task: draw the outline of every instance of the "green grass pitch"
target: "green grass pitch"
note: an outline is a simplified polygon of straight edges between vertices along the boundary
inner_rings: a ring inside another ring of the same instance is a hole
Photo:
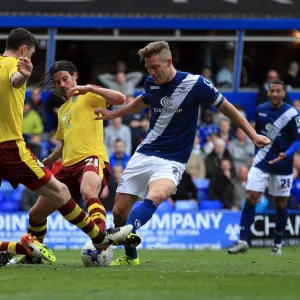
[[[291,300],[300,300],[300,248],[284,248],[282,257],[271,256],[268,248],[262,249],[251,249],[247,255],[230,256],[224,251],[196,251],[144,250],[139,252],[142,265],[137,267],[86,268],[82,266],[79,250],[57,251],[57,260],[56,264],[32,265],[10,265],[0,268],[0,300],[61,300],[101,300],[105,299],[154,300],[192,300],[196,299],[215,300],[253,300],[257,299],[272,300],[284,299]],[[114,249],[114,258],[120,256],[123,252]]]

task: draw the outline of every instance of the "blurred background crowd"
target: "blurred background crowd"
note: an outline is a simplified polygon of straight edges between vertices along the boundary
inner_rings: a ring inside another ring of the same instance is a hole
[[[239,211],[243,205],[245,197],[245,185],[254,154],[254,147],[244,132],[234,126],[225,116],[208,106],[202,104],[199,108],[199,120],[193,150],[186,169],[176,194],[165,201],[168,206],[186,205],[199,209],[225,209]],[[299,44],[295,42],[245,42],[241,62],[239,78],[236,75],[237,67],[234,61],[236,53],[236,41],[204,42],[174,42],[169,43],[172,51],[174,64],[177,69],[203,75],[208,79],[222,92],[238,91],[239,103],[235,106],[255,125],[253,117],[248,115],[243,103],[243,92],[251,91],[252,98],[256,106],[268,100],[267,94],[268,84],[271,80],[280,79],[286,84],[287,94],[286,101],[300,111],[300,101],[294,97],[290,98],[289,93],[300,88],[300,71],[299,67],[300,57]],[[143,83],[147,75],[145,67],[138,59],[136,52],[148,42],[144,41],[69,41],[57,40],[56,46],[55,60],[66,59],[72,61],[79,69],[79,84],[91,83],[119,91],[126,95],[126,104],[131,102],[143,89]],[[55,133],[57,126],[57,114],[59,107],[63,104],[63,100],[52,94],[41,94],[35,86],[45,71],[45,63],[47,42],[41,38],[39,48],[33,60],[34,66],[34,73],[28,84],[28,91],[24,109],[24,137],[32,152],[41,160],[48,156],[56,146]],[[104,123],[105,144],[109,155],[112,177],[101,196],[107,211],[112,208],[118,181],[130,158],[148,130],[151,113],[148,109],[136,114]],[[12,190],[9,185],[4,183],[0,189],[0,210],[29,210],[36,200],[37,195],[21,186],[16,190]],[[300,201],[300,153],[296,153],[294,163],[294,184],[289,203],[289,209],[298,209]],[[267,190],[256,209],[263,211],[273,208]],[[259,39],[264,35],[283,35],[282,32],[274,31],[266,32],[250,31],[245,34],[254,35]],[[211,36],[233,34],[234,31],[204,31],[200,33]],[[58,161],[52,171],[56,172],[62,163]],[[290,31],[287,36],[295,37],[298,32]],[[96,35],[97,31],[90,29],[86,33]],[[5,49],[4,40],[0,40],[0,48]],[[69,34],[71,30],[63,29],[60,33]],[[41,29],[35,29],[37,33],[41,33]],[[111,107],[115,110],[120,107]],[[86,32],[75,32],[82,34]]]

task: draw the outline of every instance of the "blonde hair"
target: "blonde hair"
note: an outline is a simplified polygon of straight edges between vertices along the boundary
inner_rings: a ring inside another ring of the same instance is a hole
[[[155,41],[157,42],[152,42],[147,45],[143,48],[138,51],[138,54],[142,59],[151,57],[153,55],[160,55],[161,57],[161,59],[166,60],[172,58],[171,51],[170,51],[168,43],[164,41]]]

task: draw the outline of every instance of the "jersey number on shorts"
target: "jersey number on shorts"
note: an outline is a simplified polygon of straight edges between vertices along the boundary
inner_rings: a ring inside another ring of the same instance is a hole
[[[96,158],[89,158],[85,159],[85,161],[86,163],[87,161],[86,166],[90,166],[91,165],[98,169],[99,165],[99,160]]]
[[[180,177],[179,172],[179,171],[177,167],[173,166],[172,167],[172,171],[173,173],[177,178],[179,181],[179,175]]]
[[[289,179],[281,179],[281,189],[284,189],[292,187],[291,186],[291,180]]]

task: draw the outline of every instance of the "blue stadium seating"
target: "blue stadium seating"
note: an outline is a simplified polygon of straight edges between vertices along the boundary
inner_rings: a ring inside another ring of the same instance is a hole
[[[19,211],[20,209],[20,204],[22,193],[25,188],[23,185],[20,185],[15,189],[11,186],[9,182],[3,180],[0,187],[0,211]]]
[[[164,201],[163,201],[157,209],[157,211],[162,212],[171,212],[175,209],[174,208],[173,204],[166,200]]]
[[[198,201],[206,200],[209,199],[208,195],[208,191],[210,180],[208,179],[194,179],[193,181],[196,187],[197,191],[197,197]]]
[[[178,211],[197,211],[199,210],[199,206],[198,203],[192,200],[180,200],[175,202],[175,210]]]
[[[200,209],[203,210],[220,209],[224,208],[223,207],[222,203],[218,200],[202,200],[200,203]]]

